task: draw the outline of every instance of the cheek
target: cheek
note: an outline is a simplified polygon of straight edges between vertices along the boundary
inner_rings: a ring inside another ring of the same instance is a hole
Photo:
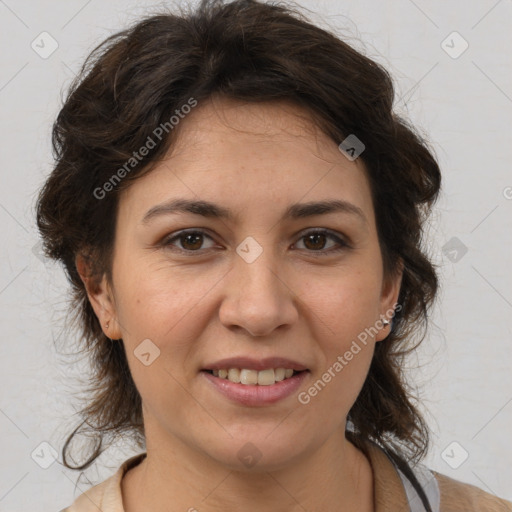
[[[218,279],[198,278],[194,279],[179,272],[173,272],[147,267],[145,273],[137,272],[118,273],[117,298],[117,309],[129,366],[134,381],[147,407],[151,409],[153,415],[157,416],[170,407],[168,401],[170,396],[174,407],[185,410],[190,405],[190,397],[181,384],[188,378],[184,374],[186,370],[191,373],[195,367],[186,364],[198,349],[197,342],[204,328],[201,302]],[[145,268],[135,265],[131,268]]]
[[[316,280],[316,287],[310,286],[307,298],[304,302],[304,315],[310,315],[306,322],[315,327],[314,336],[321,349],[321,363],[312,380],[312,385],[304,389],[301,403],[310,402],[316,413],[330,418],[330,411],[340,411],[341,415],[346,414],[355,400],[366,378],[373,355],[377,330],[375,325],[379,317],[379,301],[380,285],[379,276],[369,273],[354,273],[352,275],[323,281]]]
[[[212,309],[207,310],[209,294],[219,281],[218,276],[205,273],[201,275],[195,268],[195,273],[184,269],[169,268],[169,264],[156,266],[152,265],[145,266],[140,263],[131,267],[140,271],[123,273],[119,272],[117,289],[118,303],[117,310],[120,322],[129,365],[135,382],[140,392],[150,402],[155,398],[154,393],[164,389],[172,396],[180,397],[181,389],[178,383],[194,376],[201,346],[198,342],[211,319]]]
[[[367,377],[374,351],[375,344],[372,338],[362,330],[363,337],[358,328],[346,326],[345,331],[329,338],[324,338],[322,343],[322,363],[313,374],[307,386],[303,388],[298,396],[298,402],[306,407],[311,408],[312,417],[321,418],[324,426],[328,424],[333,427],[343,421],[354,403]]]
[[[309,312],[311,325],[317,325],[319,339],[323,339],[325,344],[331,350],[344,351],[345,347],[350,346],[350,341],[357,338],[366,329],[370,329],[379,318],[380,298],[380,278],[376,273],[359,271],[349,271],[348,270],[310,281],[304,288],[303,302],[306,316]]]
[[[117,309],[121,322],[125,327],[129,337],[140,336],[153,337],[160,342],[164,343],[166,332],[172,336],[172,330],[180,330],[183,323],[190,323],[190,318],[195,316],[196,308],[218,281],[218,276],[211,273],[201,272],[196,268],[187,269],[180,267],[175,268],[167,262],[148,262],[141,260],[125,266],[126,271],[118,272],[116,288],[119,299]]]

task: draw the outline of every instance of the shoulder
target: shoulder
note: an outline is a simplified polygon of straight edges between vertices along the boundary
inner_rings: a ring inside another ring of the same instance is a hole
[[[77,497],[71,505],[59,512],[98,512],[98,510],[103,510],[104,499],[106,492],[112,485],[113,481],[117,479],[117,472],[116,474],[102,482],[92,487]],[[105,509],[105,512],[109,509]]]
[[[499,498],[480,489],[472,485],[461,482],[436,472],[432,471],[438,483],[440,494],[440,512],[466,512],[475,511],[498,512],[512,512],[512,502]]]
[[[397,460],[386,450],[376,444],[366,444],[367,453],[374,471],[374,490],[377,507],[377,512],[383,512],[401,510],[423,511],[427,509],[420,505],[427,501],[431,508],[432,512],[512,512],[512,502],[497,497],[475,486],[456,480],[432,470],[420,463],[412,464],[402,456]]]
[[[59,512],[123,512],[123,507],[121,487],[121,481],[125,473],[131,468],[141,462],[147,453],[141,453],[126,460],[111,477],[83,492],[71,505]]]

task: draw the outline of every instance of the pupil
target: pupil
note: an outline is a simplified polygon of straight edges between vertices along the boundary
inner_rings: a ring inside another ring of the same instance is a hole
[[[201,244],[200,240],[202,235],[198,234],[192,234],[186,234],[184,237],[185,241],[185,245],[189,245],[189,248],[197,249],[200,248]],[[187,240],[191,240],[190,239],[194,240],[195,238],[196,243],[189,244]],[[194,245],[191,248],[190,245]],[[198,244],[197,242],[198,240],[199,242]]]
[[[320,249],[323,247],[319,247],[318,244],[318,238],[320,237],[322,238],[326,235],[320,234],[312,234],[307,237],[306,238],[306,246],[309,241],[313,239],[314,240],[316,240],[316,242],[313,242],[314,247],[308,247],[311,248]],[[321,243],[320,242],[320,246],[322,246],[325,244]]]

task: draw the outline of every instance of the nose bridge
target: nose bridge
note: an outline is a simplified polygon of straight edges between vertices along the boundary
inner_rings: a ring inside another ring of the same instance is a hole
[[[254,336],[260,336],[268,334],[281,325],[292,323],[297,317],[290,290],[279,277],[279,263],[276,264],[275,252],[269,248],[264,248],[253,239],[242,242],[238,247],[232,270],[229,274],[229,284],[225,298],[220,310],[221,320],[226,326],[238,325],[248,331]]]
[[[237,295],[244,297],[244,302],[249,306],[260,307],[259,302],[267,303],[269,307],[272,306],[271,302],[278,299],[277,295],[281,295],[282,282],[277,278],[279,265],[276,265],[276,261],[274,253],[271,248],[259,249],[250,243],[240,245],[237,250],[238,258],[234,266],[234,271],[236,275],[236,285]],[[249,246],[249,252],[245,253],[241,252]]]
[[[279,278],[277,278],[278,272],[275,259],[271,249],[267,249],[251,262],[240,256],[235,265],[235,270],[237,277],[237,281],[241,286],[246,288],[254,294],[256,299],[260,294],[272,296],[278,291]]]

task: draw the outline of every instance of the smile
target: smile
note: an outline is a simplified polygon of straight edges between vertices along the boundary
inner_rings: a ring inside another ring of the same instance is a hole
[[[233,402],[247,406],[263,406],[273,404],[290,396],[298,391],[301,385],[310,373],[308,370],[299,371],[281,368],[261,370],[231,368],[222,370],[202,370],[199,374],[207,380],[207,384],[212,386],[213,390]]]
[[[214,376],[222,379],[226,379],[234,383],[240,383],[244,385],[253,385],[268,386],[287,379],[298,373],[292,369],[278,368],[270,368],[259,371],[251,369],[228,368],[230,369],[226,369],[212,370],[210,371]]]

